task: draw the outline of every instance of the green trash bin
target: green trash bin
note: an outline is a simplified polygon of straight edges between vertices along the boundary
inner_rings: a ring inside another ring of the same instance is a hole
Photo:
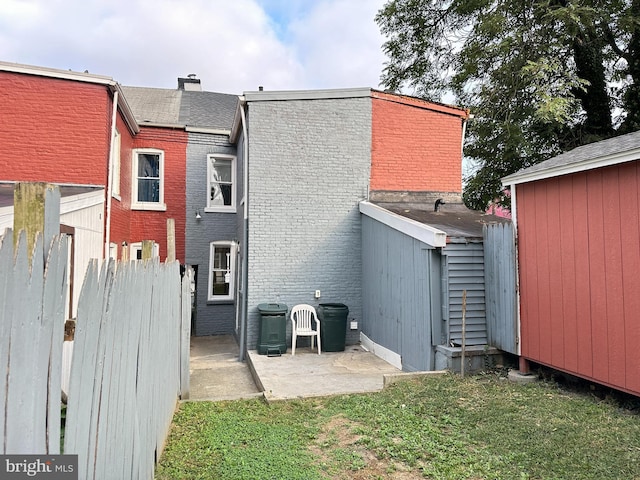
[[[258,309],[260,314],[257,351],[262,355],[280,355],[286,353],[287,349],[286,338],[286,318],[288,309],[287,305],[279,303],[263,303],[258,305]]]
[[[347,319],[349,310],[346,305],[339,303],[321,303],[318,308],[318,316],[320,320],[321,330],[321,347],[322,351],[332,352],[343,351],[345,350]]]

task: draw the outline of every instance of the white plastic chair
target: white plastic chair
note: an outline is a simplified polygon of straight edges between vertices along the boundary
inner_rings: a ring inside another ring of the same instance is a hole
[[[296,342],[297,336],[307,336],[311,337],[311,349],[314,349],[314,337],[317,337],[317,344],[318,354],[321,354],[320,323],[315,309],[313,306],[306,304],[301,304],[293,307],[290,315],[292,323],[292,356],[295,355]],[[315,323],[315,329],[313,328]]]

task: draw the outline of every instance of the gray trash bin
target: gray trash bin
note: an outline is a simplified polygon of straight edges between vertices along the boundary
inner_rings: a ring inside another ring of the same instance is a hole
[[[257,350],[260,355],[280,355],[286,353],[287,349],[286,338],[286,318],[288,309],[287,305],[279,303],[263,303],[258,305],[258,310],[260,315]]]

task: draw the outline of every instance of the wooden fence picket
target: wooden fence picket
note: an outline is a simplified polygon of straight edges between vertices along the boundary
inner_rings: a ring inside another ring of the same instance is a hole
[[[67,257],[67,243],[65,237],[58,237],[52,242],[47,259],[46,268],[42,254],[33,254],[30,267],[25,232],[20,232],[14,261],[13,248],[5,236],[0,247],[0,271],[4,273],[0,282],[2,305],[0,309],[0,365],[8,374],[2,377],[0,403],[5,413],[0,424],[0,433],[3,439],[2,453],[13,454],[59,453],[62,355],[62,344],[64,328],[64,291]],[[35,241],[34,252],[43,252],[43,240],[40,234]]]
[[[8,300],[13,298],[13,257],[12,234],[11,230],[7,229],[5,235],[0,238],[0,272],[6,272],[0,276],[0,371],[4,372],[8,371],[9,365],[9,352],[11,325],[11,320],[13,317],[13,309],[14,303]],[[5,431],[5,415],[0,415],[0,452],[6,452]],[[0,376],[0,407],[5,407],[6,403],[6,380],[5,376]]]
[[[49,453],[60,453],[60,443],[61,423],[59,419],[61,410],[62,366],[64,335],[64,325],[66,297],[66,283],[65,279],[67,275],[68,237],[63,235],[52,243],[46,266],[44,292],[44,299],[42,311],[43,324],[48,325],[48,334],[50,338],[50,348],[48,352],[49,378],[47,389],[48,418],[54,420],[48,423],[47,440]]]

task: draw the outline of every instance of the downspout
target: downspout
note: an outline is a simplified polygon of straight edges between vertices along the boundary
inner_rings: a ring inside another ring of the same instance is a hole
[[[110,246],[110,234],[111,212],[113,181],[113,175],[114,149],[116,126],[118,103],[118,90],[113,91],[113,108],[111,129],[110,150],[109,154],[108,171],[107,193],[106,206],[105,233],[104,259],[109,258]]]
[[[517,325],[516,331],[517,339],[517,353],[521,360],[522,359],[521,344],[521,333],[520,300],[519,269],[518,238],[517,210],[516,189],[516,184],[511,184],[510,186],[512,223],[514,231],[514,246],[515,263],[516,301],[516,311],[515,313]],[[521,372],[528,373],[528,366],[521,364],[520,369]]]
[[[466,134],[467,125],[468,121],[473,119],[474,115],[469,113],[467,118],[463,119],[462,131],[461,146],[461,153],[463,157],[463,151]]]
[[[243,242],[242,247],[243,253],[242,257],[243,285],[243,293],[241,309],[240,340],[240,346],[239,358],[241,361],[245,359],[247,349],[246,340],[246,332],[248,321],[248,245],[248,232],[249,228],[248,217],[248,203],[249,199],[248,182],[248,141],[246,119],[245,108],[246,102],[244,97],[240,97],[240,112],[242,125],[243,139],[243,186],[244,200],[243,223]]]

